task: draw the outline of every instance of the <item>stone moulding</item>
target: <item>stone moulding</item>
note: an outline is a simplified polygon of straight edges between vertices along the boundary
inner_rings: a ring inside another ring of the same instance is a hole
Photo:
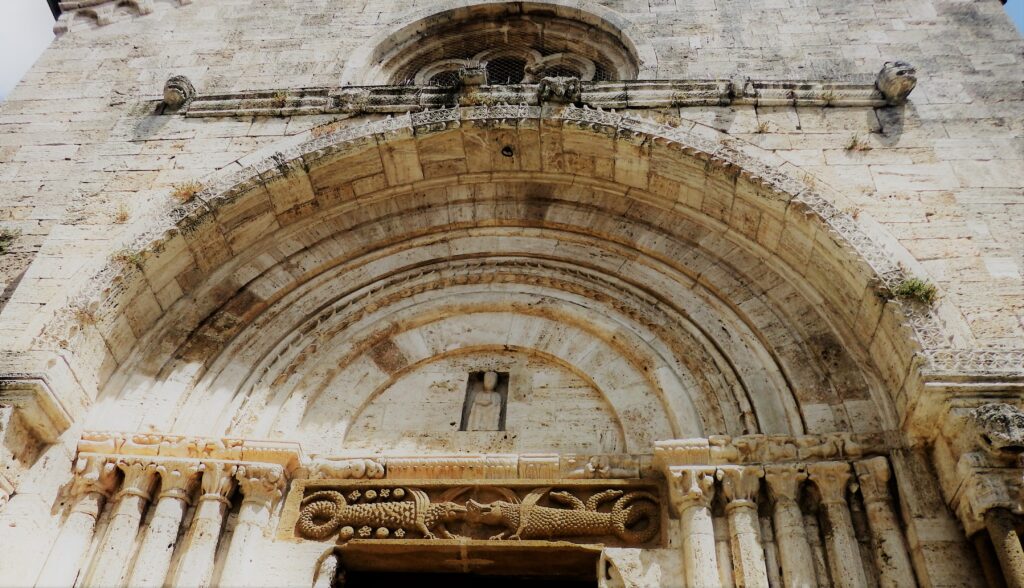
[[[282,514],[279,536],[317,541],[336,540],[340,543],[361,539],[421,540],[458,539],[469,541],[536,540],[560,540],[587,544],[596,543],[620,546],[651,547],[664,544],[666,515],[660,485],[650,482],[613,480],[591,481],[544,480],[540,481],[498,480],[468,484],[434,480],[386,481],[326,481],[299,481],[293,484]]]
[[[298,468],[305,459],[299,444],[286,442],[212,438],[152,433],[84,432],[78,444],[78,453],[83,454],[98,454],[122,456],[138,456],[271,463],[280,465],[290,472]]]
[[[539,83],[495,86],[473,86],[462,91],[436,86],[350,86],[338,88],[316,88],[265,90],[242,93],[200,95],[181,113],[189,117],[284,116],[335,114],[407,113],[454,106],[483,106],[503,103],[536,106],[542,103]],[[883,107],[891,103],[874,83],[836,83],[817,81],[773,81],[744,79],[740,81],[722,80],[652,80],[609,82],[579,82],[580,91],[575,101],[596,108],[616,109],[743,105],[778,106]]]

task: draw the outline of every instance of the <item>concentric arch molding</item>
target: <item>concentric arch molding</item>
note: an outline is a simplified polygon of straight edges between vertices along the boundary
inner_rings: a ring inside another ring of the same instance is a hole
[[[148,229],[126,245],[128,250],[138,253],[143,266],[148,255],[158,251],[179,234],[186,235],[215,217],[215,211],[256,187],[286,180],[294,170],[311,168],[323,159],[374,146],[380,146],[466,127],[494,129],[570,129],[637,145],[652,145],[684,154],[710,168],[748,182],[757,188],[759,197],[782,202],[820,225],[829,240],[871,271],[872,281],[889,288],[907,277],[892,255],[861,228],[855,220],[834,204],[841,197],[831,194],[827,196],[758,159],[737,142],[712,140],[684,128],[674,127],[632,115],[572,106],[500,105],[457,107],[408,114],[326,131],[316,129],[289,138],[266,151],[243,158],[204,180],[205,189],[188,203],[153,212]],[[1024,366],[1024,352],[1017,350],[984,350],[954,349],[936,310],[897,300],[886,306],[896,309],[923,361],[916,364],[925,373],[942,373],[952,367],[960,374],[997,374],[1018,373]],[[59,330],[61,322],[67,323],[75,308],[101,306],[124,293],[138,267],[111,259],[79,291],[51,325]],[[59,337],[46,329],[41,344],[50,345]]]

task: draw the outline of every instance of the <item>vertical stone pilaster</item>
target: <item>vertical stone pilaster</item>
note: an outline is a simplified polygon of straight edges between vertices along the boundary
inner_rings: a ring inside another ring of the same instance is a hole
[[[96,523],[105,501],[112,494],[117,482],[117,467],[108,457],[90,455],[78,457],[75,464],[75,476],[70,487],[71,507],[70,512],[64,522],[35,585],[39,588],[57,587],[62,588],[74,585],[94,535]]]
[[[690,588],[709,588],[722,584],[718,574],[714,528],[710,504],[714,496],[715,468],[698,467],[669,467],[668,473],[673,509],[681,518],[682,546],[686,584]]]
[[[119,459],[116,466],[124,473],[121,487],[116,495],[116,504],[101,545],[94,559],[85,584],[89,586],[113,587],[122,585],[127,573],[127,568],[139,529],[141,518],[150,499],[157,473],[155,464],[139,459]]]
[[[230,543],[221,577],[221,583],[226,585],[253,586],[261,585],[260,579],[265,577],[255,560],[255,552],[252,548],[260,536],[267,533],[274,506],[283,494],[286,483],[284,469],[279,465],[244,465],[238,467],[236,477],[243,499],[237,522]]]
[[[879,574],[879,583],[882,588],[893,588],[914,585],[915,579],[907,545],[897,517],[889,490],[889,482],[892,475],[887,458],[882,456],[854,463],[858,481],[863,496],[870,530],[875,563]]]
[[[160,479],[160,490],[154,512],[146,531],[128,585],[134,588],[162,588],[167,577],[180,526],[190,501],[190,497],[195,487],[200,469],[198,463],[182,461],[180,462],[163,462],[155,468]]]
[[[230,505],[230,498],[235,489],[235,475],[238,465],[217,462],[203,462],[200,466],[202,470],[201,486],[202,490],[189,530],[182,545],[183,553],[178,565],[173,583],[176,586],[205,588],[211,585],[214,568],[217,546],[227,509]]]
[[[772,513],[777,547],[779,552],[784,581],[786,586],[800,587],[817,585],[814,561],[804,523],[804,517],[798,502],[802,483],[807,479],[807,474],[803,467],[798,465],[765,466],[765,477],[770,495],[774,503]]]
[[[850,465],[845,462],[821,462],[807,465],[808,477],[817,487],[821,495],[821,504],[824,516],[826,547],[833,584],[841,588],[858,588],[866,585],[867,580],[864,572],[858,543],[855,536],[846,496],[847,485],[851,477]]]
[[[717,475],[721,482],[723,494],[727,501],[726,508],[730,531],[730,540],[735,584],[740,587],[768,588],[767,570],[760,538],[758,513],[756,500],[759,492],[761,479],[764,475],[764,470],[757,466],[726,466],[718,468]]]

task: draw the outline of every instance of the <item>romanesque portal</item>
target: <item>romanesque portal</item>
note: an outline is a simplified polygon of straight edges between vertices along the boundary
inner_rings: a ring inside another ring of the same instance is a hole
[[[992,296],[974,296],[936,250],[934,215],[950,233],[1002,234],[991,203],[1012,201],[1024,178],[971,157],[997,148],[964,145],[963,133],[988,137],[947,102],[1011,104],[1010,89],[949,81],[939,65],[950,50],[904,43],[906,30],[944,39],[958,30],[957,55],[994,46],[977,38],[1006,33],[1007,24],[976,30],[926,3],[868,2],[894,29],[839,1],[728,6],[577,1],[253,2],[91,0],[59,3],[58,40],[0,113],[0,179],[23,187],[59,180],[59,207],[40,184],[31,192],[43,245],[3,258],[11,278],[1,315],[3,448],[0,584],[15,586],[357,586],[407,583],[594,586],[1024,586],[1024,553],[1020,545],[1022,327],[997,321],[1023,290],[1013,257],[985,251]],[[69,123],[58,138],[32,114],[65,107]],[[1018,55],[972,57],[974,66],[1021,72]]]

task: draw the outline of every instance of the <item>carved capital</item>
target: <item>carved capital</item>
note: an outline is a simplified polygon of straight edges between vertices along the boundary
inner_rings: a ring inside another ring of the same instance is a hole
[[[147,501],[150,499],[157,473],[155,464],[147,460],[122,458],[117,460],[117,466],[123,473],[123,478],[120,489],[117,494],[117,498],[121,499],[127,496],[137,496]]]
[[[807,478],[807,473],[804,466],[800,464],[787,464],[785,465],[777,465],[765,466],[765,478],[771,498],[777,503],[794,503],[798,500],[802,485]]]
[[[956,510],[969,536],[985,527],[985,514],[994,509],[1006,509],[1019,515],[1023,509],[1021,500],[1019,475],[1014,472],[999,472],[989,470],[970,473],[963,482],[956,501],[957,505]]]
[[[674,516],[678,516],[692,506],[708,507],[714,496],[715,468],[695,467],[669,467],[666,473],[666,479],[668,483],[670,495],[670,502]]]
[[[760,489],[760,482],[765,473],[762,467],[756,466],[724,466],[717,469],[716,477],[720,480],[724,497],[728,500],[730,506],[735,505],[754,505]]]
[[[183,461],[163,461],[157,465],[156,470],[161,480],[160,498],[169,497],[181,500],[187,503],[191,501],[191,495],[198,482],[198,475],[200,471],[200,465],[195,462],[181,460]]]
[[[809,479],[813,482],[820,492],[823,504],[846,504],[846,492],[848,483],[851,477],[850,465],[845,462],[822,462],[809,464],[807,468]]]
[[[261,465],[242,465],[237,468],[236,477],[245,502],[259,504],[271,508],[282,495],[286,484],[286,480],[283,467],[279,465],[259,464]]]
[[[199,500],[214,500],[230,504],[229,498],[235,487],[235,476],[238,466],[234,464],[215,462],[204,462],[199,466],[202,473],[201,483],[202,493]]]
[[[870,503],[890,501],[889,484],[892,475],[887,458],[883,457],[877,457],[872,459],[857,461],[854,465],[861,493],[866,503]]]
[[[117,467],[112,459],[106,456],[94,455],[80,455],[75,464],[74,475],[69,491],[71,499],[76,500],[92,493],[97,493],[105,497],[110,497],[117,485]]]

